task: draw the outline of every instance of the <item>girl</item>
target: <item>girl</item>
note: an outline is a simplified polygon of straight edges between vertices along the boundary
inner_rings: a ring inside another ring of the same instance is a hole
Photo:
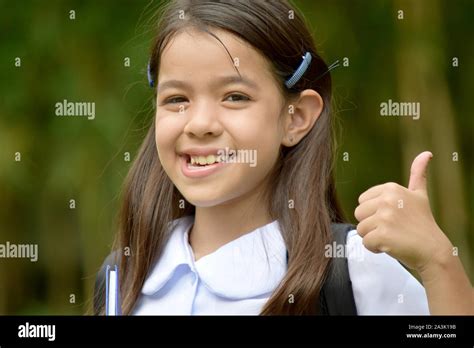
[[[332,123],[330,110],[331,80],[328,68],[316,51],[314,42],[302,16],[285,1],[172,1],[163,8],[149,67],[149,80],[156,93],[156,115],[127,179],[116,250],[120,261],[122,306],[123,314],[320,314],[319,299],[331,265],[339,255],[331,233],[332,223],[343,222],[343,215],[336,198],[333,175]],[[452,245],[433,219],[426,191],[426,167],[432,153],[424,152],[414,160],[408,188],[392,183],[376,186],[361,194],[355,214],[360,224],[348,233],[343,255],[347,260],[357,314],[473,314],[473,290]],[[424,287],[398,261],[420,274]],[[251,165],[248,154],[255,154],[255,165]],[[402,209],[397,208],[399,200],[405,202]]]

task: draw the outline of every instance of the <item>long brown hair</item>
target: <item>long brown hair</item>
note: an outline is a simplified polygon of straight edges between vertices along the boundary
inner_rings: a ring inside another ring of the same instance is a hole
[[[151,51],[150,70],[156,81],[159,71],[161,53],[171,38],[185,27],[192,27],[211,34],[209,30],[215,28],[227,31],[247,41],[267,59],[281,88],[282,94],[287,101],[296,96],[304,89],[314,89],[323,97],[324,109],[311,131],[294,147],[281,147],[280,156],[272,172],[268,200],[272,219],[278,219],[288,252],[288,269],[284,278],[262,310],[261,315],[272,315],[287,314],[296,315],[317,313],[320,291],[326,275],[330,260],[324,256],[324,246],[331,242],[330,223],[343,221],[343,214],[336,198],[333,175],[333,134],[330,113],[331,91],[331,80],[327,65],[317,53],[314,42],[302,15],[286,1],[243,1],[223,0],[219,1],[180,0],[167,3],[161,10],[156,39]],[[160,163],[156,149],[154,120],[126,179],[123,203],[120,213],[120,230],[114,248],[122,253],[129,249],[131,256],[121,257],[121,287],[123,314],[131,314],[150,268],[160,255],[171,230],[170,225],[177,218],[194,213],[194,207],[186,201],[168,177]],[[300,81],[291,89],[284,87],[284,81],[300,64],[302,57],[307,51],[311,53],[313,60],[308,70]],[[180,200],[186,202],[184,210],[180,208]],[[294,208],[289,208],[290,199],[294,202]],[[180,14],[184,15],[183,19],[177,18]]]

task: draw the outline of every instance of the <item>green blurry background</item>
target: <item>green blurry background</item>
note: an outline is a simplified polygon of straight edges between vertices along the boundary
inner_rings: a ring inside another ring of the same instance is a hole
[[[132,162],[152,116],[152,91],[148,88],[145,69],[154,26],[152,16],[159,3],[147,1],[33,1],[0,1],[0,242],[39,244],[39,258],[36,263],[25,259],[0,259],[0,314],[83,314],[90,304],[95,274],[111,247],[121,186],[131,162],[126,160],[125,153],[129,151]],[[435,155],[430,164],[429,180],[432,209],[439,224],[460,251],[460,255],[472,281],[474,277],[474,245],[472,216],[474,203],[473,129],[474,53],[472,22],[474,11],[474,1],[427,0],[407,1],[295,0],[310,22],[316,42],[328,65],[339,59],[341,65],[333,71],[335,106],[338,127],[337,184],[344,208],[351,222],[359,194],[374,185],[389,181],[407,185],[411,161],[422,150],[431,150]],[[421,103],[421,118],[415,121],[407,117],[380,117],[380,103],[389,100]],[[55,116],[55,104],[64,100],[96,102],[96,118]],[[16,57],[21,58],[21,67],[14,66]],[[345,56],[349,59],[349,66],[341,66]],[[453,67],[453,56],[458,58],[458,67]],[[70,199],[75,199],[75,209],[70,209]],[[16,152],[21,153],[21,161],[15,161]],[[75,19],[70,19],[70,10],[75,10]],[[453,161],[453,153],[458,153],[459,161]],[[398,19],[399,10],[403,11],[403,19]],[[347,161],[342,160],[345,152],[349,156]]]

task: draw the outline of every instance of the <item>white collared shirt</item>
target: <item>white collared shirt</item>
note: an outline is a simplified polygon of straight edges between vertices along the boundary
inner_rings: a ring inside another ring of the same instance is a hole
[[[132,314],[137,315],[258,315],[265,304],[284,277],[287,269],[286,248],[277,220],[243,235],[195,261],[192,249],[188,241],[189,232],[195,217],[187,216],[174,221],[171,234],[160,258],[151,269],[146,279],[139,298]],[[425,291],[421,284],[397,261],[385,253],[376,254],[369,251],[363,246],[361,238],[354,229],[348,233],[346,244],[349,270],[358,315],[379,314],[429,314],[428,305]]]

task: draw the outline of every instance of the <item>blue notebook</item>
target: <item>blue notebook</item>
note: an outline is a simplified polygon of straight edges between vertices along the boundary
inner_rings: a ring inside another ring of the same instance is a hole
[[[117,264],[113,268],[109,265],[107,265],[106,270],[106,304],[105,306],[106,310],[105,315],[120,315],[122,314],[121,310],[120,295],[119,278],[119,274]]]

